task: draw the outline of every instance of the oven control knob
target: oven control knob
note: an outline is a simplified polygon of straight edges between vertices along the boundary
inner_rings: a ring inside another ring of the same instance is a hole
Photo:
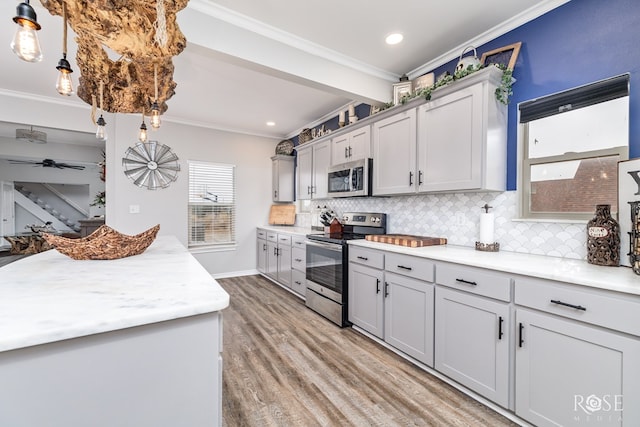
[[[343,215],[343,223],[345,223],[349,221],[349,217],[345,215],[344,217]]]
[[[381,220],[377,217],[372,217],[371,220],[372,222],[377,223]]]

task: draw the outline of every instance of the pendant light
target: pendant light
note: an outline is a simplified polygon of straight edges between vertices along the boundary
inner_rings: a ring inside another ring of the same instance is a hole
[[[57,91],[62,95],[69,96],[73,94],[73,86],[71,76],[70,74],[73,72],[67,59],[67,20],[66,3],[62,2],[63,14],[63,20],[64,24],[63,35],[63,58],[59,60],[58,64],[56,68],[59,72],[58,78],[56,84]]]
[[[107,137],[106,128],[105,130],[106,123],[103,117],[103,91],[104,85],[103,81],[100,81],[99,92],[100,112],[101,112],[100,116],[95,123],[97,124],[96,137],[97,139],[106,141]]]
[[[139,130],[138,140],[143,143],[146,142],[148,137],[147,132],[147,127],[144,120],[144,112],[143,110],[142,117],[142,122],[140,127]]]
[[[155,97],[151,107],[151,113],[150,122],[152,129],[157,130],[160,126],[161,122],[160,117],[160,109],[158,103],[158,95],[157,72],[157,64],[154,64],[154,79]]]
[[[13,52],[21,59],[28,62],[37,62],[41,61],[43,57],[38,39],[37,32],[41,27],[37,21],[37,17],[35,11],[30,5],[28,0],[17,5],[17,13],[13,20],[19,26],[10,45]]]

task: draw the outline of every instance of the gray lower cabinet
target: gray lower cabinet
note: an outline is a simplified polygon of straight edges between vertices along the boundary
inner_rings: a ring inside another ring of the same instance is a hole
[[[266,274],[267,268],[267,255],[268,251],[266,237],[266,231],[258,228],[257,233],[256,246],[256,250],[257,270],[261,273]]]
[[[265,274],[272,279],[287,287],[291,287],[292,276],[291,269],[291,236],[268,231],[267,236],[266,270]]]
[[[388,272],[385,272],[384,308],[385,316],[384,326],[385,340],[389,344],[429,366],[433,367],[433,354],[434,344],[433,340],[434,320],[433,315],[434,293],[434,284]]]
[[[379,338],[401,351],[421,362],[433,367],[433,316],[434,284],[411,276],[415,275],[428,280],[433,278],[433,264],[429,261],[413,257],[372,251],[354,247],[349,250],[349,296],[348,313],[349,319],[353,324]],[[398,269],[407,275],[397,274]]]
[[[292,276],[291,289],[295,292],[303,296],[306,296],[306,248],[305,237],[292,237],[291,263],[292,265]]]
[[[581,288],[552,281],[523,278],[517,281],[515,289],[516,314],[515,377],[515,411],[518,416],[538,426],[579,425],[640,426],[640,358],[640,298],[621,298],[612,292]]]
[[[350,262],[349,267],[349,290],[348,317],[350,322],[377,337],[384,340],[384,305],[384,295],[383,291],[384,281],[384,274],[382,270],[376,269],[371,267]]]
[[[504,407],[509,407],[509,358],[511,342],[510,335],[510,304],[478,296],[472,294],[438,286],[435,292],[435,368],[451,378]]]

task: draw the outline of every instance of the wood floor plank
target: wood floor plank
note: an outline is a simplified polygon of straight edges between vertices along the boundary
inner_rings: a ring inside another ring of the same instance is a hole
[[[510,426],[515,424],[351,328],[339,328],[305,306],[303,301],[261,276],[245,276],[217,280],[230,295],[230,306],[224,311],[223,380],[223,426]]]

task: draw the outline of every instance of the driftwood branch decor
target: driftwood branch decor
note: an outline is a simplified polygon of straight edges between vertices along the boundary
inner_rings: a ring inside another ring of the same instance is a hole
[[[42,5],[53,15],[62,16],[62,2],[66,3],[69,24],[76,34],[78,48],[76,59],[80,72],[78,96],[91,106],[93,96],[98,95],[100,82],[104,82],[103,110],[113,113],[141,113],[150,114],[151,105],[155,98],[154,78],[154,64],[158,67],[158,103],[162,114],[167,110],[166,101],[174,95],[176,84],[173,78],[174,67],[172,57],[182,52],[186,45],[186,39],[180,30],[176,21],[176,13],[187,6],[188,0],[43,0]],[[110,59],[105,47],[117,53],[121,58],[114,60]]]

